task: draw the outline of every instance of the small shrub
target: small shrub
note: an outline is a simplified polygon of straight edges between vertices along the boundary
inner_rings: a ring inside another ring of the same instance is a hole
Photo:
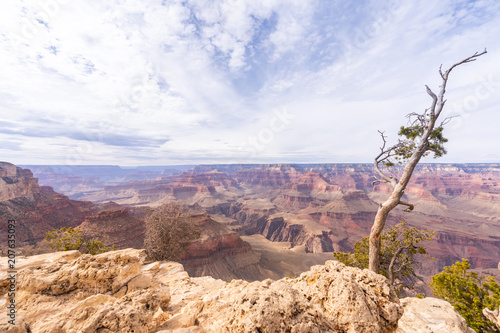
[[[500,287],[493,277],[489,276],[482,276],[475,272],[468,271],[470,267],[467,259],[462,259],[462,261],[457,262],[453,265],[444,267],[444,271],[432,277],[431,287],[435,296],[442,298],[451,303],[454,307],[464,318],[469,326],[477,332],[500,332],[498,328],[484,316],[482,312],[485,307],[491,310],[498,309],[500,305]]]
[[[71,227],[67,228],[63,227],[63,228],[47,232],[44,239],[48,241],[50,248],[54,250],[59,251],[79,250],[83,243],[82,231],[74,229]]]
[[[116,250],[116,246],[114,243],[111,247],[106,245],[103,241],[98,239],[99,238],[90,238],[84,245],[85,250],[84,251],[85,253],[89,253],[93,255],[104,253],[110,251],[114,251]],[[105,239],[108,236],[104,236]]]
[[[145,219],[146,229],[144,245],[149,258],[153,260],[178,260],[184,255],[192,241],[198,239],[200,235],[199,227],[191,218],[192,214],[185,210],[178,203],[168,203],[151,212]]]
[[[58,251],[80,250],[83,253],[89,253],[93,255],[110,251],[111,250],[116,250],[116,245],[108,246],[100,239],[95,235],[92,236],[86,235],[80,230],[70,228],[62,228],[47,232],[44,240],[47,241],[51,249]],[[107,239],[107,234],[102,237]]]
[[[392,287],[399,296],[403,296],[403,289],[410,290],[414,288],[415,283],[422,279],[415,272],[415,268],[422,264],[416,260],[416,255],[427,255],[426,248],[419,243],[426,241],[430,241],[434,236],[434,232],[427,230],[421,230],[414,227],[407,227],[404,221],[400,223],[389,228],[382,234],[381,239],[380,268],[380,273],[389,278]],[[333,252],[335,259],[345,264],[345,265],[364,269],[369,267],[369,237],[366,237],[355,243],[353,253]]]

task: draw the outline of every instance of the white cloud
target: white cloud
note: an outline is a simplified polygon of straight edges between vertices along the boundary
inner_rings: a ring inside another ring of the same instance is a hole
[[[407,112],[423,110],[430,102],[422,86],[427,83],[436,90],[439,83],[437,68],[441,62],[446,66],[486,47],[489,53],[474,63],[456,69],[449,83],[447,113],[462,115],[448,126],[449,154],[443,161],[499,161],[496,155],[487,153],[500,141],[494,125],[500,120],[495,108],[500,102],[500,69],[496,61],[500,53],[500,5],[497,1],[377,2],[348,3],[327,1],[241,0],[195,1],[123,1],[119,3],[77,0],[44,2],[31,0],[4,3],[0,18],[0,62],[4,67],[0,76],[0,135],[6,143],[1,150],[5,160],[17,163],[67,163],[75,153],[79,163],[126,164],[164,164],[187,160],[191,163],[280,161],[327,162],[370,161],[377,148],[377,128],[394,134]],[[266,133],[276,108],[285,107],[297,117],[258,151],[249,150],[248,139]],[[490,88],[481,88],[482,80],[490,80]],[[486,153],[472,147],[486,147]]]

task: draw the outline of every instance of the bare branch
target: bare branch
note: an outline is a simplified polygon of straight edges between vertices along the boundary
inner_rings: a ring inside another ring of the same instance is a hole
[[[430,95],[433,100],[433,102],[430,108],[429,109],[431,112],[431,117],[433,118],[435,115],[435,110],[438,99],[438,98],[434,92],[426,85],[426,90],[429,95]]]
[[[479,53],[480,52],[475,52],[472,56],[468,57],[461,61],[456,63],[453,65],[447,70],[445,72],[443,76],[443,82],[441,86],[441,90],[439,96],[439,102],[437,110],[435,113],[437,119],[443,108],[446,101],[444,100],[444,96],[449,75],[454,68],[460,65],[471,62],[475,61],[477,57],[478,57],[487,53],[486,48],[483,52]]]
[[[382,152],[384,151],[386,144],[386,137],[382,131],[378,130],[378,131],[382,138],[383,142],[383,144],[381,148],[380,148]]]
[[[381,179],[377,179],[372,182],[371,183],[372,187],[373,186],[380,183],[388,183],[388,181],[386,180]]]
[[[408,212],[409,212],[413,210],[414,209],[414,205],[410,203],[402,201],[399,201],[400,206],[401,205],[408,206],[408,208],[403,211]]]
[[[375,158],[374,163],[375,169],[376,171],[380,176],[384,182],[390,183],[394,186],[396,182],[395,178],[387,176],[387,175],[383,173],[381,169],[379,167],[379,163],[380,163],[390,158],[390,157],[395,155],[394,152],[393,152],[396,146],[394,146],[386,150],[385,148],[387,143],[386,138],[386,137],[382,131],[378,131],[382,137],[383,143],[380,154]],[[373,182],[372,185],[374,185]]]
[[[442,72],[442,63],[439,68],[439,72],[440,76],[444,79],[444,76]]]
[[[459,115],[454,115],[456,116],[449,116],[447,117],[441,122],[439,127],[441,127],[447,124],[454,118],[459,117]]]
[[[385,182],[393,184],[391,183],[393,183],[392,179],[384,174],[380,169],[378,165],[378,163],[376,159],[375,161],[375,169],[376,171],[384,181]]]
[[[447,80],[450,73],[454,68],[462,64],[463,64],[475,61],[477,57],[487,53],[486,47],[484,51],[480,53],[476,52],[471,56],[453,65],[447,70],[445,71],[444,78],[442,79]]]

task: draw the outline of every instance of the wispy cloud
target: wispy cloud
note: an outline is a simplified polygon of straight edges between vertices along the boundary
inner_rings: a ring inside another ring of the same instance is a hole
[[[500,119],[496,109],[500,101],[500,68],[497,63],[500,53],[500,3],[494,0],[462,1],[458,0],[406,2],[400,0],[377,2],[255,0],[181,1],[124,1],[118,3],[94,1],[29,1],[6,2],[0,14],[0,59],[3,69],[0,73],[0,139],[11,143],[1,146],[3,159],[17,163],[139,164],[148,158],[148,164],[230,162],[369,162],[378,148],[377,128],[394,134],[408,112],[423,110],[430,103],[423,87],[425,83],[437,89],[439,63],[447,66],[487,46],[488,55],[454,72],[448,91],[448,115],[459,114],[445,132],[450,139],[449,154],[443,161],[497,162],[500,158],[494,148],[499,142],[496,126]],[[284,108],[295,117],[282,131],[267,132],[276,110]],[[273,137],[261,150],[249,149],[248,141],[262,133]]]

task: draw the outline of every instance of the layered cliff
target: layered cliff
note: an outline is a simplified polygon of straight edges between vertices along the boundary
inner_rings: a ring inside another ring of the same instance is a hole
[[[259,280],[269,277],[275,277],[276,275],[264,269],[260,266],[260,256],[252,250],[250,244],[242,240],[236,232],[232,231],[224,225],[215,221],[205,214],[193,215],[191,220],[200,227],[201,233],[200,239],[193,242],[188,249],[187,253],[181,258],[181,262],[190,276],[210,276],[224,280],[229,281],[236,278],[250,281]]]
[[[213,216],[215,220],[225,223],[230,229],[246,236],[260,234],[273,241],[290,243],[292,247],[305,247],[306,251],[316,253],[335,250],[351,251],[355,242],[368,235],[378,204],[386,199],[392,189],[383,185],[372,186],[374,173],[372,164],[328,164],[306,165],[279,164],[275,165],[206,165],[187,170],[183,174],[108,187],[105,191],[89,194],[82,198],[99,202],[113,200],[130,206],[157,205],[166,201],[179,201],[199,208]],[[403,199],[415,203],[415,210],[408,214],[398,207],[389,214],[388,225],[404,221],[411,226],[436,230],[437,234],[436,241],[427,245],[429,252],[436,260],[427,262],[419,273],[429,275],[437,273],[446,265],[450,265],[465,256],[476,267],[494,267],[499,256],[500,223],[500,167],[496,164],[422,164],[417,167]],[[402,170],[395,168],[396,175]]]
[[[16,238],[19,244],[27,243],[34,244],[42,239],[47,231],[63,227],[74,227],[81,223],[86,216],[98,211],[94,203],[70,200],[67,196],[54,192],[52,188],[44,186],[38,186],[38,181],[29,170],[19,168],[9,163],[1,162],[0,167],[0,237],[6,239],[7,227],[8,220],[16,220]]]
[[[108,244],[114,244],[118,249],[129,248],[134,248],[139,249],[143,248],[145,228],[143,220],[130,214],[126,208],[115,210],[105,210],[86,217],[85,219],[77,228],[87,234],[91,235],[95,234],[100,235],[106,235],[107,237],[104,241]]]
[[[23,169],[15,166],[15,165],[5,162],[0,162],[0,202],[34,194],[39,192],[38,179],[34,178],[30,170]]]

